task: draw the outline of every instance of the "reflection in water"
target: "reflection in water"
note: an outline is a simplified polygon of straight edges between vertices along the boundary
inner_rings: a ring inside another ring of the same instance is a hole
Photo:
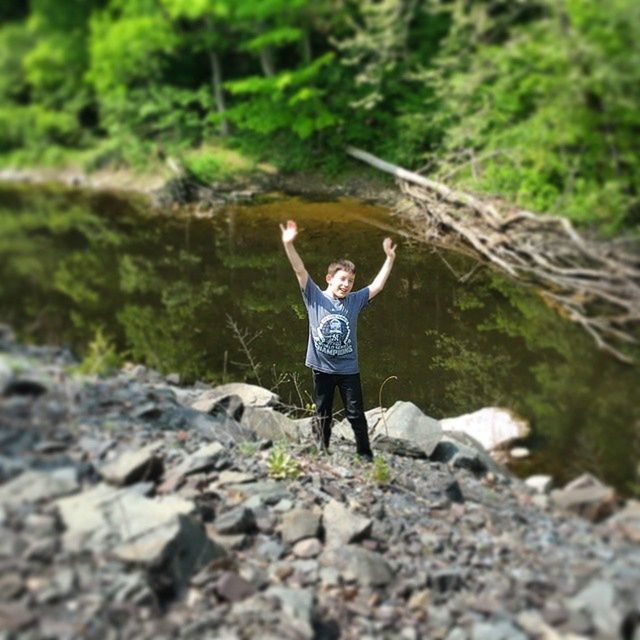
[[[337,257],[347,257],[358,265],[356,288],[370,282],[383,262],[382,240],[393,221],[382,210],[352,200],[324,203],[285,199],[248,207],[232,207],[212,220],[158,216],[131,202],[106,194],[0,187],[0,319],[14,325],[24,339],[70,344],[80,356],[100,325],[130,357],[166,372],[177,371],[187,380],[255,379],[255,373],[229,325],[228,318],[252,338],[251,355],[260,365],[258,374],[263,385],[275,386],[285,401],[300,406],[310,401],[310,378],[303,364],[307,329],[305,311],[297,285],[280,244],[278,223],[292,217],[300,223],[298,248],[314,280],[322,282],[327,263]],[[367,407],[377,405],[380,384],[390,375],[399,377],[385,386],[383,403],[388,406],[398,399],[411,400],[435,418],[457,415],[491,405],[509,406],[532,422],[534,457],[518,469],[522,472],[547,471],[563,481],[588,468],[628,492],[640,452],[640,415],[633,396],[640,380],[638,368],[624,366],[596,351],[587,335],[549,310],[539,296],[487,270],[479,269],[463,284],[453,273],[467,274],[475,264],[464,256],[446,254],[446,261],[427,249],[403,246],[401,241],[395,266],[386,289],[361,316],[359,349]]]

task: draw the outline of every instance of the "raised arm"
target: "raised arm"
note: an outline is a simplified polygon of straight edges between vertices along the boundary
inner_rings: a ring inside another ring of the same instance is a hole
[[[396,255],[395,256],[396,245],[393,244],[390,238],[385,238],[383,242],[383,249],[386,255],[386,259],[378,274],[369,286],[369,300],[370,300],[383,290],[392,269]]]
[[[286,254],[290,262],[300,286],[303,290],[306,287],[308,276],[306,269],[302,260],[294,246],[294,241],[298,232],[296,223],[292,220],[288,220],[286,226],[280,224],[280,228],[282,233],[282,240]]]

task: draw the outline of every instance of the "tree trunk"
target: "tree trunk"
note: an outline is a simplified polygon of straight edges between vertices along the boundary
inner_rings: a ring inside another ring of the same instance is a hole
[[[223,137],[229,135],[229,123],[227,119],[224,115],[226,108],[222,83],[222,74],[220,62],[218,54],[209,48],[209,54],[212,77],[212,85],[217,111],[222,117],[220,123],[220,132]]]
[[[271,46],[265,46],[260,51],[260,60],[263,72],[266,77],[273,77],[275,74],[275,65],[274,61],[273,50]]]
[[[312,51],[310,38],[309,31],[305,29],[304,35],[302,41],[302,53],[305,64],[310,64],[312,57]]]

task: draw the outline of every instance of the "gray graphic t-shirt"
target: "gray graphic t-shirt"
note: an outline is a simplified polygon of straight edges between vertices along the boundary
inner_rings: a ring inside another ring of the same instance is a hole
[[[359,372],[357,352],[357,319],[360,312],[369,302],[369,287],[350,293],[343,299],[335,299],[328,293],[321,290],[309,276],[305,289],[302,292],[309,319],[309,338],[305,364],[313,369],[327,373],[352,374]]]

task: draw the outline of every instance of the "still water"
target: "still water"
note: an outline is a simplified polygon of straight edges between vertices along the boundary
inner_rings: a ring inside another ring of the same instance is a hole
[[[530,421],[532,457],[513,468],[519,475],[547,471],[563,482],[588,469],[626,493],[640,490],[636,469],[640,455],[639,367],[623,365],[597,350],[588,335],[550,310],[536,293],[482,267],[463,283],[459,277],[475,268],[470,258],[405,243],[396,233],[397,222],[382,209],[356,201],[317,202],[291,198],[272,198],[251,206],[232,206],[212,218],[198,219],[180,212],[153,213],[142,203],[108,194],[0,185],[0,321],[11,323],[24,341],[68,344],[80,358],[100,327],[126,357],[166,372],[179,372],[184,380],[218,382],[243,379],[277,389],[284,401],[299,407],[311,402],[310,376],[303,363],[307,336],[305,312],[297,284],[280,244],[278,223],[294,217],[300,226],[297,248],[314,280],[322,283],[326,266],[334,257],[348,257],[357,265],[356,287],[369,284],[383,263],[382,239],[391,234],[398,241],[397,260],[386,288],[360,316],[359,353],[367,409],[379,404],[379,387],[388,376],[398,376],[384,385],[382,401],[386,407],[399,399],[412,401],[434,418],[455,416],[487,406],[507,406]]]

